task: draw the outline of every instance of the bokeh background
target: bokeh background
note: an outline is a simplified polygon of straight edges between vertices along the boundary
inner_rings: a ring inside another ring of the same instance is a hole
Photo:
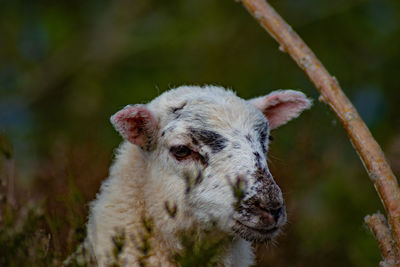
[[[363,223],[363,216],[384,209],[358,157],[341,126],[327,106],[318,101],[318,93],[304,74],[287,55],[279,51],[277,43],[261,28],[238,2],[231,0],[145,0],[57,0],[0,0],[0,163],[2,207],[0,241],[5,249],[0,249],[0,258],[7,253],[20,254],[18,266],[57,265],[72,251],[83,236],[89,201],[93,199],[108,171],[114,150],[122,140],[109,123],[109,116],[127,104],[146,103],[164,91],[183,84],[214,84],[234,89],[243,99],[265,94],[274,89],[300,89],[314,100],[314,106],[298,119],[274,131],[270,155],[271,170],[285,193],[290,221],[275,244],[256,246],[258,266],[377,266],[380,257],[376,242]],[[395,0],[271,0],[270,2],[309,45],[327,68],[339,81],[384,150],[396,176],[400,176],[400,3]],[[35,252],[32,244],[44,246],[43,255]],[[25,222],[36,218],[38,222],[31,227]]]

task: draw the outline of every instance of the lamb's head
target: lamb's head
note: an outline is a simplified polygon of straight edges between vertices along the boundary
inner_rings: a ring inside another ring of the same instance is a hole
[[[232,232],[247,240],[263,242],[272,239],[286,222],[286,214],[284,200],[280,189],[274,180],[267,166],[267,155],[270,130],[276,128],[299,115],[302,110],[310,107],[310,101],[300,92],[289,90],[275,91],[265,96],[246,101],[238,97],[232,92],[216,87],[189,87],[185,86],[166,92],[148,104],[129,106],[115,114],[111,120],[115,127],[126,140],[140,147],[149,160],[149,167],[158,180],[166,194],[173,198],[180,195],[186,212],[191,214],[201,226],[216,222],[220,228],[228,233]]]

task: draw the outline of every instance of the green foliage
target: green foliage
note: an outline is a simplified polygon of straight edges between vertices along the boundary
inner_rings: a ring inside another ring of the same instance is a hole
[[[177,205],[175,202],[173,206],[170,205],[169,201],[165,201],[165,210],[166,210],[168,215],[172,218],[176,218],[175,217],[178,211],[177,206]]]
[[[83,267],[96,266],[94,258],[90,254],[85,245],[86,244],[82,244],[78,246],[77,250],[72,253],[63,263],[63,266],[70,267]]]
[[[136,248],[140,253],[139,259],[138,259],[140,266],[145,267],[143,266],[148,266],[147,263],[147,259],[151,254],[152,247],[151,240],[153,233],[153,223],[151,218],[146,217],[142,217],[142,223],[144,231],[139,232],[139,236],[137,237],[134,236],[132,237],[135,244]]]
[[[236,201],[235,200],[234,206],[236,209],[240,206],[241,202],[245,196],[245,194],[247,186],[243,177],[239,176],[237,176],[234,182],[231,181],[229,177],[227,177],[227,180],[232,189],[233,197],[234,197]]]
[[[66,210],[62,217],[53,217],[43,201],[36,200],[32,198],[22,204],[21,201],[14,202],[7,198],[7,192],[3,193],[3,197],[0,206],[0,266],[58,266],[62,263],[66,256],[77,243],[82,242],[86,233],[84,220],[74,208],[78,205],[83,205],[81,194],[71,179],[69,187],[69,191],[60,207]],[[2,170],[4,175],[2,179],[12,179],[12,173],[7,173],[8,169],[6,168]],[[11,180],[6,180],[4,188],[0,188],[0,192],[9,190],[10,186]],[[12,154],[3,154],[7,161],[13,160]],[[88,266],[86,263],[82,264],[75,262],[68,266]],[[63,233],[66,229],[68,233],[67,237]]]
[[[8,169],[10,160],[16,163],[15,196],[19,203],[41,203],[41,216],[31,215],[30,220],[38,219],[36,235],[44,230],[41,240],[50,240],[46,258],[54,258],[56,266],[72,252],[85,235],[84,223],[87,217],[87,203],[93,199],[101,181],[107,175],[112,153],[120,139],[108,122],[109,116],[126,104],[144,103],[171,87],[183,84],[217,84],[232,88],[245,98],[262,95],[276,88],[298,88],[316,100],[319,96],[305,76],[287,55],[278,51],[277,45],[236,1],[197,0],[105,1],[60,0],[56,1],[2,0],[0,11],[0,150],[1,200],[8,193],[4,187],[3,172]],[[295,121],[276,130],[269,154],[271,172],[284,193],[290,222],[275,247],[262,247],[258,249],[259,266],[376,266],[380,256],[374,238],[362,228],[362,217],[383,208],[342,128],[325,106],[315,101],[314,107]],[[345,92],[356,105],[377,140],[383,147],[396,175],[400,176],[400,108],[399,78],[400,74],[400,3],[396,0],[305,0],[270,0],[272,4],[302,37],[341,84]],[[30,227],[15,229],[23,204],[8,210],[12,223],[1,231],[11,243],[1,244],[0,258],[11,257],[2,248],[10,249],[16,241],[21,245],[19,254],[28,255],[27,240],[35,237],[22,233]],[[178,211],[173,203],[168,203],[167,213],[174,218]],[[80,195],[71,194],[71,179]],[[187,189],[191,190],[195,180],[188,180]],[[15,258],[15,265],[22,263],[22,258]],[[26,265],[40,260],[28,259]],[[68,154],[63,148],[76,152]],[[10,233],[20,236],[14,240]]]
[[[180,266],[185,267],[191,267],[212,266],[216,266],[220,263],[221,257],[219,256],[223,253],[227,243],[231,237],[227,236],[226,233],[221,233],[215,225],[211,225],[209,230],[201,231],[201,232],[197,229],[193,229],[183,232],[180,237],[181,243],[184,248],[182,252],[176,254],[174,259]]]
[[[43,204],[31,202],[18,209],[14,209],[7,205],[3,205],[1,211],[2,219],[0,223],[0,245],[1,249],[0,256],[0,266],[58,266],[64,259],[66,255],[66,251],[61,251],[54,248],[55,239],[59,238],[58,233],[51,231],[50,224],[55,224],[55,219],[48,218],[44,213]],[[79,263],[76,261],[67,266],[89,266],[86,264]],[[75,228],[71,226],[71,232],[75,233],[84,226],[80,225]],[[80,238],[78,234],[72,242],[75,244]]]
[[[32,204],[28,204],[18,212],[6,206],[1,212],[2,216],[2,220],[0,226],[0,245],[1,249],[0,256],[0,266],[37,266],[44,265],[44,263],[52,263],[52,258],[48,252],[49,248],[50,236],[40,229],[40,224],[43,218],[43,212],[38,205]]]
[[[185,230],[180,233],[179,239],[183,248],[182,250],[175,254],[173,259],[178,265],[184,267],[199,266],[216,266],[221,264],[221,256],[227,248],[228,243],[232,237],[218,229],[216,220],[215,221],[206,226],[202,225],[195,225],[190,228]],[[200,184],[203,179],[203,172],[194,173],[184,172],[184,178],[186,186],[186,196],[189,198],[194,189]],[[239,203],[243,197],[244,193],[243,185],[244,183],[240,177],[237,177],[235,185],[232,185],[233,194],[237,201],[234,203]],[[172,209],[166,201],[165,206],[166,212],[174,219],[177,212],[177,208],[176,203]]]
[[[203,176],[202,172],[195,173],[191,173],[185,172],[184,175],[184,180],[186,185],[186,189],[185,191],[186,195],[189,195],[196,186],[200,184],[203,178]]]
[[[111,238],[113,242],[113,249],[111,255],[111,260],[110,260],[108,265],[111,267],[119,267],[124,266],[123,261],[120,257],[126,242],[126,234],[124,230],[123,229],[119,229],[116,234],[112,237]]]

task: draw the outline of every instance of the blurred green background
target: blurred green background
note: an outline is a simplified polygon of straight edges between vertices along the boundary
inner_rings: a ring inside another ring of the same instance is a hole
[[[277,43],[260,27],[240,4],[232,0],[130,0],[60,0],[56,1],[0,0],[0,143],[3,147],[14,146],[11,158],[2,157],[0,174],[14,181],[15,187],[3,182],[1,188],[15,210],[20,210],[33,200],[42,202],[47,223],[43,229],[52,235],[47,245],[60,259],[72,251],[78,241],[75,237],[77,229],[68,229],[74,224],[82,225],[87,220],[88,202],[94,198],[102,179],[106,177],[113,154],[121,139],[109,123],[109,117],[126,104],[145,103],[169,88],[185,84],[215,84],[234,89],[243,99],[265,94],[274,89],[299,89],[314,99],[314,106],[298,119],[272,133],[274,137],[269,158],[272,172],[285,193],[288,209],[289,222],[276,244],[256,246],[258,266],[377,266],[380,257],[376,242],[363,223],[363,216],[383,209],[378,197],[344,131],[328,107],[318,101],[318,93],[305,75],[286,54],[279,51]],[[400,68],[400,2],[395,0],[274,0],[270,2],[307,43],[331,73],[338,78],[345,92],[353,102],[387,155],[396,175],[400,176]]]

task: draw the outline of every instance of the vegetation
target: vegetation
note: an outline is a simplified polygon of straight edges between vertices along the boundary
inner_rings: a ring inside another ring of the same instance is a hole
[[[299,88],[315,99],[315,106],[294,122],[275,131],[269,154],[271,171],[284,192],[287,203],[289,223],[275,246],[256,246],[259,266],[376,266],[380,256],[375,240],[363,224],[362,217],[383,208],[347,138],[328,108],[317,102],[318,94],[303,74],[287,55],[279,52],[275,41],[268,37],[244,9],[233,1],[194,0],[150,1],[61,0],[57,1],[2,0],[0,12],[0,177],[1,181],[0,266],[59,266],[76,248],[84,236],[89,201],[93,200],[101,182],[107,175],[114,149],[121,141],[108,122],[109,116],[128,103],[142,103],[152,99],[164,90],[182,84],[218,84],[235,89],[241,97],[250,98],[278,88]],[[319,1],[272,0],[271,3],[306,41],[334,76],[338,77],[344,90],[355,105],[385,152],[398,178],[400,173],[400,96],[399,92],[400,3],[395,0],[359,0]],[[166,203],[171,214],[175,214],[174,203]]]

